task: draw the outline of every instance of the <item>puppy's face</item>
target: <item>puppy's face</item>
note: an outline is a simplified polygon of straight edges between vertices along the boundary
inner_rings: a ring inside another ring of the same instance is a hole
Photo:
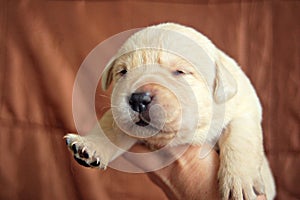
[[[212,116],[215,104],[222,105],[237,94],[237,87],[236,82],[229,71],[235,63],[222,54],[205,36],[190,28],[172,24],[164,24],[160,26],[146,28],[136,33],[127,40],[120,49],[117,55],[108,66],[102,77],[102,88],[107,89],[110,84],[114,82],[114,88],[112,93],[111,106],[115,121],[119,128],[131,136],[145,139],[148,142],[160,146],[166,145],[169,141],[175,137],[177,144],[191,142],[190,138],[196,132],[202,132],[197,136],[206,134],[213,120]]]
[[[165,145],[178,134],[183,138],[196,128],[203,128],[210,123],[212,99],[208,88],[205,82],[193,66],[184,59],[171,53],[153,49],[141,49],[121,56],[114,61],[109,72],[110,79],[114,84],[114,91],[112,97],[112,107],[116,123],[126,132],[135,137],[143,138],[152,144],[159,146]]]

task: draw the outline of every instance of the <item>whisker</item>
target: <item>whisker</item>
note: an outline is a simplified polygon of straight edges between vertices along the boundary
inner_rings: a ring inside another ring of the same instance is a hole
[[[128,95],[128,93],[124,92],[119,93],[118,91],[118,96],[122,96],[127,97]]]
[[[108,104],[110,105],[105,105],[101,106],[101,108],[100,107],[99,105],[99,109],[111,108],[121,108],[128,109],[129,107],[128,106],[124,106],[116,105]]]
[[[101,112],[106,109],[109,109],[111,107],[105,106],[98,109],[101,111]]]
[[[101,94],[97,94],[97,96],[104,97],[110,99],[112,97],[110,96]]]

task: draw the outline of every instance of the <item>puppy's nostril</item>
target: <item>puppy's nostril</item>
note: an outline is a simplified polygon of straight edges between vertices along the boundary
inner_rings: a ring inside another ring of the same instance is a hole
[[[150,93],[132,93],[132,94],[129,100],[129,104],[130,104],[132,109],[135,111],[140,113],[145,111],[147,109],[147,105],[151,102],[151,98]]]
[[[142,97],[142,102],[144,105],[148,105],[151,101],[151,97],[150,94],[146,93],[147,94]]]

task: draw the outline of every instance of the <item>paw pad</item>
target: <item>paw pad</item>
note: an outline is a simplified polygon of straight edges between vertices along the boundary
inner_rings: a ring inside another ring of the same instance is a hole
[[[83,149],[78,152],[79,156],[83,158],[89,158],[89,154],[88,153],[85,149],[84,147]]]

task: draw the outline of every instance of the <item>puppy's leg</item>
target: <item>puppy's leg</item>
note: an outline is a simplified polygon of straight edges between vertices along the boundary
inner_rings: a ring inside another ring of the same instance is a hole
[[[221,194],[223,200],[231,199],[240,200],[244,199],[249,200],[256,199],[258,194],[264,194],[265,192],[264,186],[261,174],[261,169],[264,156],[262,140],[262,132],[260,123],[248,117],[233,119],[225,132],[220,139],[219,143],[220,147],[220,167],[218,176],[219,178]]]
[[[265,186],[265,190],[267,197],[268,200],[271,200],[275,198],[276,192],[275,182],[267,159],[265,155],[263,161],[263,162],[261,170],[262,178]]]
[[[120,155],[125,151],[129,149],[136,141],[136,139],[130,137],[117,128],[113,126],[113,120],[111,111],[109,111],[101,118],[100,123],[101,127],[104,133],[103,133],[97,128],[93,129],[87,136],[82,136],[75,134],[69,134],[65,136],[66,142],[69,148],[73,154],[76,161],[80,164],[87,167],[95,167],[105,169],[108,163]]]

